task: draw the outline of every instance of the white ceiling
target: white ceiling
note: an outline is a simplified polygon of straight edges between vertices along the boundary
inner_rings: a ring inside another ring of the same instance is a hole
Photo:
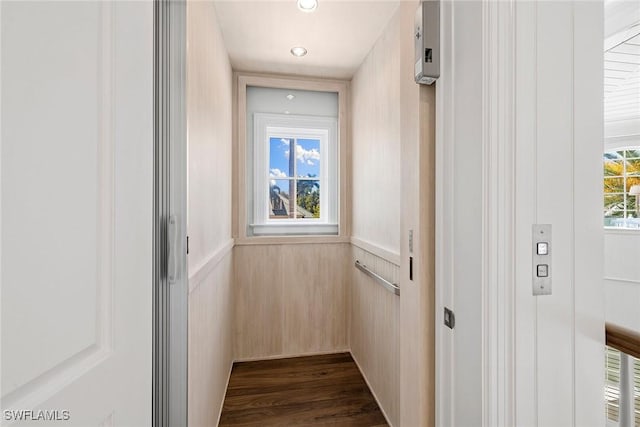
[[[399,1],[374,0],[367,1],[319,0],[318,8],[312,13],[301,12],[297,7],[296,0],[249,1],[245,0],[214,0],[215,6],[222,32],[232,65],[235,70],[257,72],[278,73],[344,79],[350,79],[373,46],[399,5]],[[292,57],[290,49],[295,46],[304,46],[309,53],[303,58]]]
[[[640,116],[640,24],[634,28],[634,35],[623,42],[611,48],[605,52],[604,68],[605,88],[605,121],[609,122],[614,121],[626,120]]]
[[[606,123],[629,121],[640,117],[640,1],[608,0],[605,3],[605,35],[604,74],[605,103],[604,110]]]

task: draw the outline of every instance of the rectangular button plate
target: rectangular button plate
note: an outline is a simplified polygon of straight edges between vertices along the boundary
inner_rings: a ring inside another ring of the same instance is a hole
[[[533,295],[550,295],[552,291],[552,229],[550,224],[534,224],[532,227],[532,287]]]

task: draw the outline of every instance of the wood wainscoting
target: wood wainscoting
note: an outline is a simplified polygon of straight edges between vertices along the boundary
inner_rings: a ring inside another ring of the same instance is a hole
[[[234,295],[235,319],[234,325],[235,361],[243,361],[349,351],[349,281],[348,268],[350,244],[337,244],[295,244],[241,245],[234,248],[235,272]]]

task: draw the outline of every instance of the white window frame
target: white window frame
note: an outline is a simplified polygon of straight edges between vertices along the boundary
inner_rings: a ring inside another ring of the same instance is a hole
[[[608,178],[623,178],[623,188],[625,189],[623,194],[625,207],[624,214],[624,218],[620,218],[621,225],[615,226],[603,226],[607,230],[613,230],[638,231],[638,227],[636,225],[638,219],[627,219],[627,212],[635,209],[628,209],[630,196],[626,189],[627,180],[629,176],[626,169],[626,157],[623,166],[623,174],[619,176],[615,176],[603,177],[603,183]],[[605,144],[605,149],[603,153],[603,158],[606,153],[613,152],[633,150],[639,150],[640,144],[619,146],[620,145],[615,145],[608,143],[610,144]],[[605,218],[603,214],[603,221]]]
[[[253,235],[338,235],[339,187],[338,179],[339,157],[338,122],[336,118],[328,117],[278,114],[254,113],[254,138],[253,149],[254,157],[253,190],[253,220],[251,224]],[[269,219],[268,182],[273,179],[270,175],[269,163],[270,157],[270,146],[269,142],[271,137],[320,140],[320,206],[320,219]]]

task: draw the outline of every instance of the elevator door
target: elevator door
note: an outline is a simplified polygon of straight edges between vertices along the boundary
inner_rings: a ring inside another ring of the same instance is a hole
[[[2,2],[0,11],[1,27],[1,275],[2,284],[1,317],[2,356],[1,373],[3,421],[24,420],[17,425],[48,425],[55,420],[68,420],[64,425],[91,426],[151,426],[152,356],[153,89],[153,5],[149,2]]]

